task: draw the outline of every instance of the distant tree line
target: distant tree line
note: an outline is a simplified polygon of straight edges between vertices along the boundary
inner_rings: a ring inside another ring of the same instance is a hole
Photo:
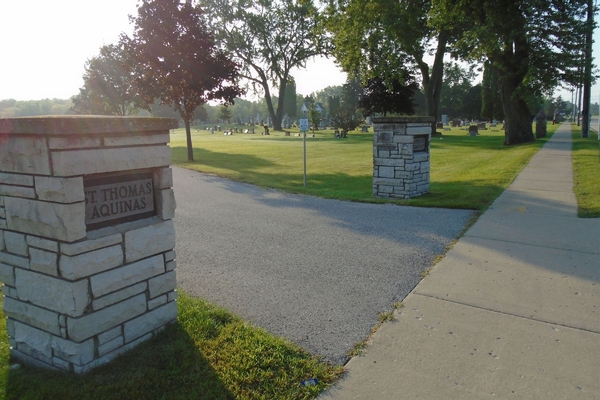
[[[6,99],[4,100],[0,100],[0,118],[9,118],[29,116],[52,115],[60,115],[72,113],[71,108],[73,104],[70,99],[65,100],[61,99],[49,99],[37,100],[19,101],[12,99]]]

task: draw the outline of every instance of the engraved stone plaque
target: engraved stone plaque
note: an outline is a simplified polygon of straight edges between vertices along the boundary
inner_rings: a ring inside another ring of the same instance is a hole
[[[428,139],[427,135],[418,135],[414,137],[413,150],[413,152],[423,152],[427,151],[427,139]]]
[[[88,230],[113,225],[120,223],[148,217],[156,214],[154,203],[154,191],[151,171],[140,173],[96,177],[84,180],[85,204],[85,222]]]

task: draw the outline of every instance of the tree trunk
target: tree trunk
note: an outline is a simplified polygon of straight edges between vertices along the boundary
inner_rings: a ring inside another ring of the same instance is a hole
[[[186,132],[187,152],[188,157],[188,161],[194,161],[193,153],[193,149],[191,136],[191,132],[190,119],[186,118],[185,117],[184,121]]]
[[[277,112],[273,120],[273,129],[277,131],[283,131],[282,124],[283,114],[284,108],[285,94],[285,90],[287,83],[287,78],[283,78],[285,79],[280,79],[279,92],[278,103],[277,108]]]
[[[434,117],[434,122],[432,125],[432,135],[436,134],[436,123],[438,120],[438,112],[443,79],[443,71],[444,69],[443,60],[449,35],[448,32],[444,30],[440,32],[438,39],[438,44],[433,64],[431,70],[431,75],[429,75],[429,66],[419,57],[415,57],[416,60],[422,75],[423,88],[424,88],[427,112],[427,116]]]
[[[276,113],[270,95],[264,99],[266,99],[269,113],[273,126],[273,130],[278,131],[283,131],[282,124],[284,103],[285,89],[287,78],[284,79],[280,79],[278,103],[277,106],[277,111]],[[264,91],[267,93],[267,90]]]
[[[517,87],[512,76],[500,76],[499,83],[505,117],[505,138],[504,145],[508,146],[523,143],[535,141],[535,139],[532,128],[532,115],[526,102],[513,95]]]

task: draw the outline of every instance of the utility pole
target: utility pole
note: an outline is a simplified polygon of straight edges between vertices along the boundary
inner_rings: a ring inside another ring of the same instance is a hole
[[[578,109],[577,122],[577,126],[579,127],[581,122],[582,104],[582,103],[582,102],[583,81],[578,82],[578,93],[579,91],[577,102],[578,100]],[[581,74],[580,73],[580,78],[583,78]]]
[[[574,96],[575,89],[571,88],[571,96],[572,94],[571,103],[572,113],[570,120],[571,118],[571,122],[575,122],[576,108],[576,106],[574,100],[575,97]]]
[[[582,138],[589,138],[590,109],[591,99],[592,65],[592,39],[594,23],[594,7],[593,0],[588,0],[587,21],[587,26],[585,38],[584,73],[583,101],[582,114]]]

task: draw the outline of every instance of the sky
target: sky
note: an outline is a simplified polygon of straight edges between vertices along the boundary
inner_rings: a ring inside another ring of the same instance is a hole
[[[101,46],[116,43],[121,32],[131,34],[132,29],[127,16],[136,14],[137,0],[105,0],[99,1],[77,0],[32,0],[26,1],[0,0],[0,99],[37,100],[48,98],[67,99],[79,93],[79,88],[83,86],[83,77],[85,61],[97,55]],[[297,93],[306,95],[329,86],[340,85],[346,81],[346,75],[334,64],[333,59],[321,58],[309,61],[306,69],[291,71],[297,82]]]
[[[137,0],[108,0],[98,1],[76,0],[32,0],[26,1],[0,0],[0,99],[37,100],[48,98],[67,99],[79,93],[79,88],[83,86],[84,63],[98,53],[101,46],[117,42],[120,32],[130,34],[132,29],[127,15],[136,14]],[[306,95],[329,86],[342,85],[347,77],[335,64],[332,58],[319,58],[307,62],[307,69],[291,71],[297,82],[297,93]],[[600,60],[600,29],[595,29],[594,57]],[[600,82],[592,88],[592,102],[600,102]],[[556,95],[562,94],[564,100],[571,100],[571,91],[557,90]]]

